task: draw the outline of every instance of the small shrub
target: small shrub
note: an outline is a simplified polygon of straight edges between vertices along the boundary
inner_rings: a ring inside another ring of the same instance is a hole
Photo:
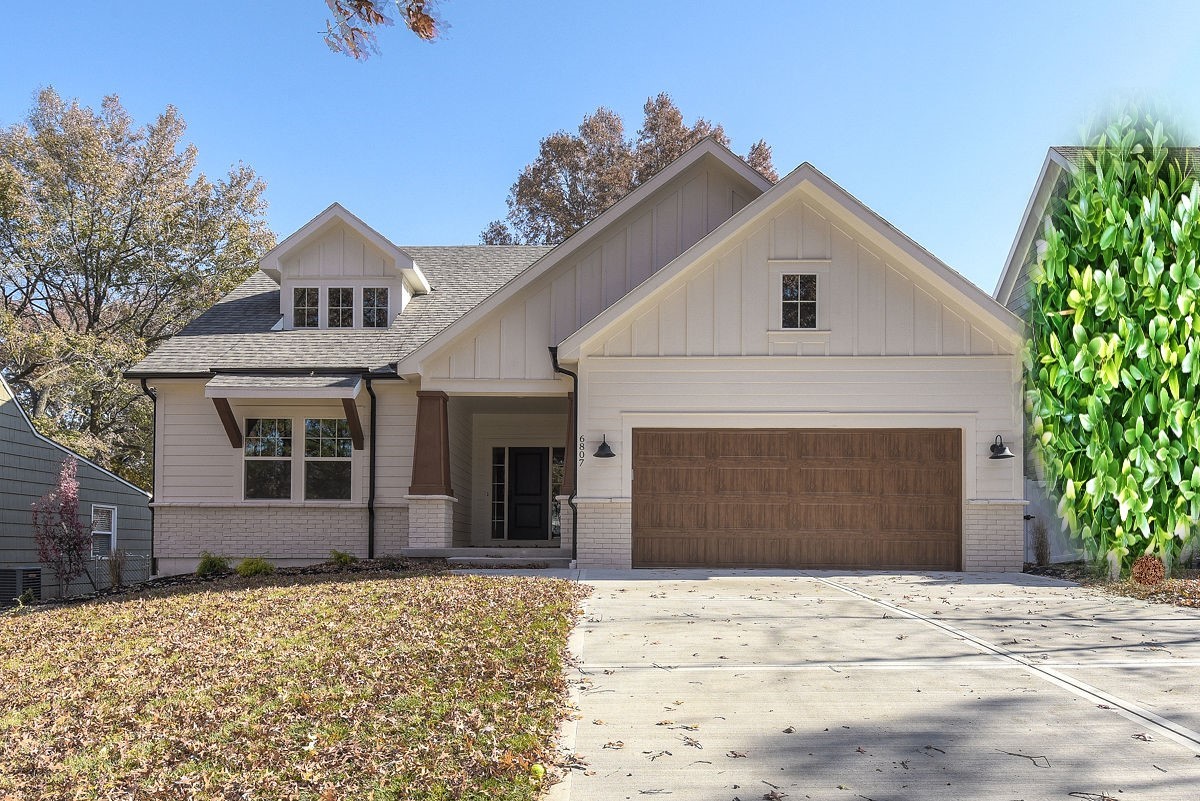
[[[115,588],[121,587],[123,583],[123,575],[126,562],[126,551],[123,549],[118,549],[110,553],[107,564],[109,575],[110,587]]]
[[[357,557],[350,553],[333,549],[330,553],[330,559],[338,568],[346,568],[358,561]]]
[[[268,575],[273,574],[275,570],[274,564],[265,559],[257,557],[253,557],[242,560],[238,565],[236,569],[237,574],[242,577],[248,577]]]
[[[37,602],[37,597],[31,589],[26,589],[16,599],[18,606],[23,607],[29,606]]]
[[[1135,583],[1146,586],[1155,586],[1163,582],[1165,578],[1165,567],[1161,559],[1156,556],[1145,554],[1135,560],[1131,572],[1131,578]]]
[[[1050,548],[1049,537],[1044,523],[1039,520],[1035,520],[1031,526],[1035,555],[1036,564],[1039,566],[1046,566],[1050,564]]]
[[[228,558],[215,555],[207,551],[203,551],[195,574],[200,577],[206,577],[224,574],[230,572],[229,562]]]

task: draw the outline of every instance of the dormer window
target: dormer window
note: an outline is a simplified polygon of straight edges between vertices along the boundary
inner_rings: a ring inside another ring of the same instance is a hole
[[[349,328],[354,326],[354,316],[353,289],[345,287],[328,289],[328,328]]]
[[[384,328],[390,325],[389,313],[389,291],[387,287],[373,288],[369,287],[363,289],[363,309],[362,318],[364,327],[373,328]]]
[[[319,326],[319,289],[310,287],[298,287],[293,290],[293,325],[297,328],[315,328]]]

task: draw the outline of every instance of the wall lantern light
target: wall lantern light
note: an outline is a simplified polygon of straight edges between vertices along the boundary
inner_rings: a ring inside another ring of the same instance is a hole
[[[611,458],[616,455],[606,441],[606,435],[602,435],[602,442],[593,455],[598,458]]]
[[[1000,459],[1010,459],[1016,457],[1005,444],[1001,435],[997,435],[994,442],[990,447],[991,454],[988,458],[993,460]]]

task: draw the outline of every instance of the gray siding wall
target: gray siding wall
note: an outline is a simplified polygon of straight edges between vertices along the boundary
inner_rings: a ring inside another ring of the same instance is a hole
[[[70,452],[39,437],[31,428],[7,385],[0,381],[0,569],[37,564],[37,550],[33,535],[31,509],[33,503],[56,485],[63,462],[71,456]],[[117,547],[125,550],[132,556],[149,557],[151,544],[149,497],[107,473],[81,460],[77,469],[80,488],[80,514],[89,522],[92,503],[117,506]],[[43,571],[43,581],[48,588],[54,579],[47,569]]]

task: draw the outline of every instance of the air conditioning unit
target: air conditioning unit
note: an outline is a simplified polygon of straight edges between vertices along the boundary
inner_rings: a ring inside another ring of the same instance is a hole
[[[28,592],[39,602],[42,597],[42,568],[38,566],[20,566],[13,568],[0,568],[0,607],[15,606],[19,597]]]

